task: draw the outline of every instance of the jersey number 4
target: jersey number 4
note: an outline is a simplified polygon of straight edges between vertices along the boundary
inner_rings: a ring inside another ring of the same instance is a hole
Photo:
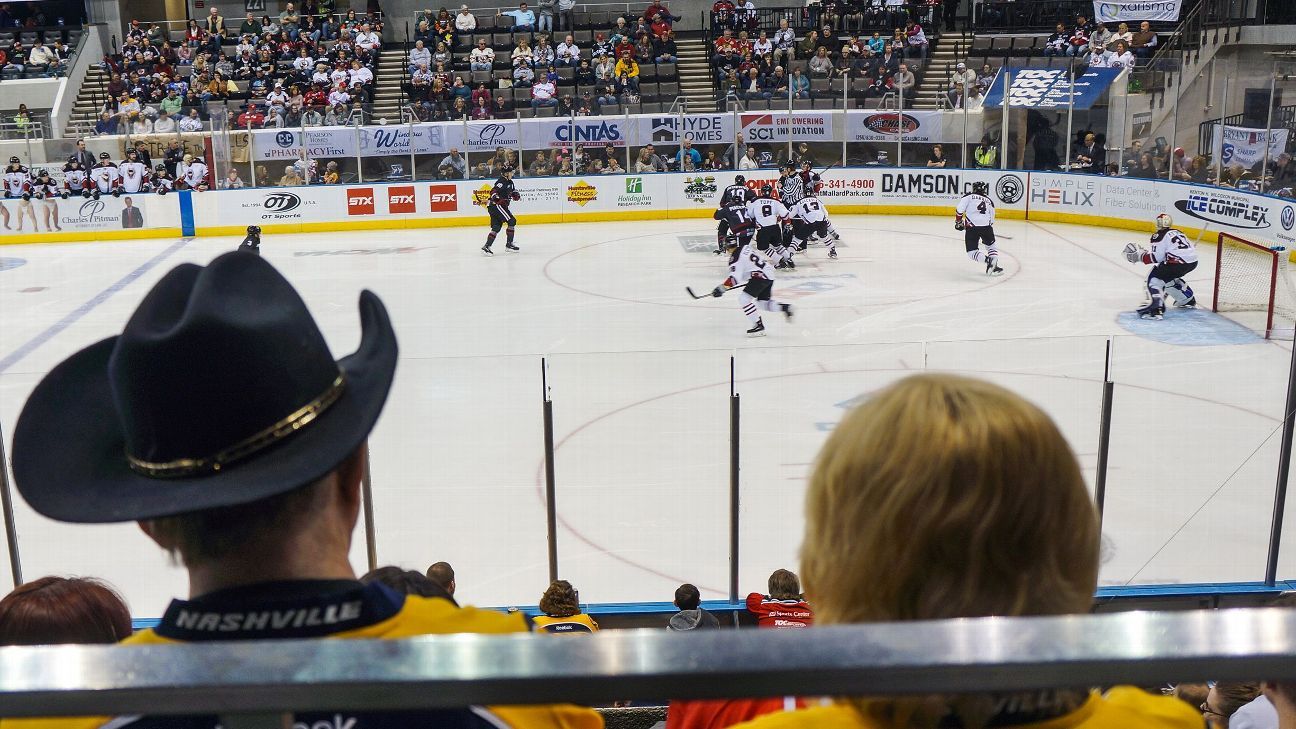
[[[978,204],[978,212],[983,215],[987,213],[987,204],[983,201]]]

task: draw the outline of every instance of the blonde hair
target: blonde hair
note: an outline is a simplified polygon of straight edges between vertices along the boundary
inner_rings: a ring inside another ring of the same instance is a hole
[[[849,413],[833,432],[818,456],[808,487],[801,577],[819,624],[831,624],[1004,615],[1044,615],[1086,612],[1091,603],[1099,565],[1099,524],[1074,454],[1051,419],[1036,406],[995,384],[952,375],[926,374],[908,377],[888,387]],[[993,713],[988,697],[929,697],[885,702],[850,700],[863,712],[889,726],[934,726],[942,715],[958,714],[966,726],[977,726]]]

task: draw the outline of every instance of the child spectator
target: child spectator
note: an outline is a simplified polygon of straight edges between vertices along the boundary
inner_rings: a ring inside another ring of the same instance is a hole
[[[778,569],[771,574],[768,580],[769,594],[751,593],[746,600],[746,610],[756,615],[760,628],[808,628],[813,622],[813,612],[802,596],[797,575],[786,569]]]

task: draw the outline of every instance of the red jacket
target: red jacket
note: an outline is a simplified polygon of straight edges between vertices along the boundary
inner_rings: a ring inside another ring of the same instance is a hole
[[[813,623],[813,611],[804,600],[777,600],[758,593],[752,593],[747,598],[746,609],[757,616],[759,628],[807,628]]]

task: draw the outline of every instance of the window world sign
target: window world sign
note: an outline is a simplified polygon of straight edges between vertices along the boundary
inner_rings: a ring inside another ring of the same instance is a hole
[[[985,97],[984,107],[1002,107],[1004,103],[1004,88],[1006,80],[1011,79],[1007,95],[1009,107],[1036,108],[1066,108],[1069,104],[1069,96],[1074,93],[1073,105],[1075,109],[1089,109],[1100,100],[1123,70],[1106,68],[1089,69],[1076,78],[1073,86],[1066,69],[1033,69],[1029,68],[1013,69],[1001,68]]]

